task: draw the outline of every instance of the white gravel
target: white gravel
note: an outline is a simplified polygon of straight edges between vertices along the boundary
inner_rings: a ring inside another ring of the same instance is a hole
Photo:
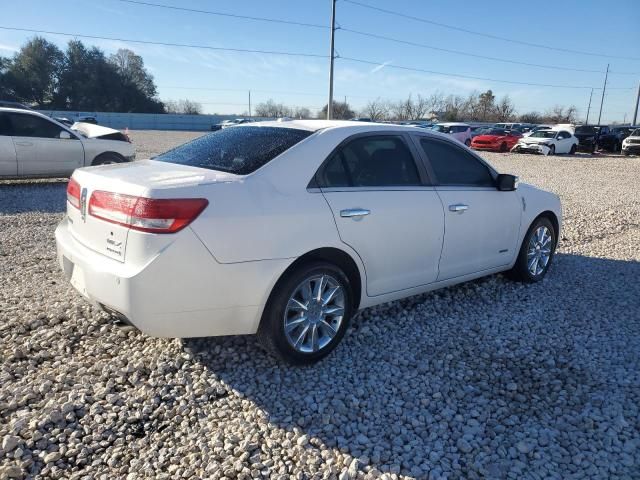
[[[340,347],[320,365],[298,368],[278,363],[261,351],[251,336],[187,341],[156,339],[111,326],[106,317],[89,306],[65,281],[55,261],[54,229],[64,213],[64,181],[2,182],[0,192],[0,479],[9,478],[284,478],[458,478],[567,479],[640,478],[640,159],[589,155],[545,157],[509,154],[485,154],[499,169],[560,194],[565,210],[565,226],[555,263],[543,283],[524,286],[497,276],[367,310],[355,321]],[[172,132],[131,132],[141,159],[199,134]]]

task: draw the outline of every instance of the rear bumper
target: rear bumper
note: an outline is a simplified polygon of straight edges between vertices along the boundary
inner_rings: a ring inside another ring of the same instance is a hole
[[[178,338],[246,334],[256,333],[267,298],[277,279],[289,264],[289,260],[269,260],[231,264],[219,264],[189,227],[176,235],[176,240],[167,248],[153,257],[143,266],[134,267],[111,259],[88,248],[75,239],[65,218],[56,229],[57,254],[59,263],[71,285],[93,304],[110,313],[116,313],[141,331],[151,336]]]

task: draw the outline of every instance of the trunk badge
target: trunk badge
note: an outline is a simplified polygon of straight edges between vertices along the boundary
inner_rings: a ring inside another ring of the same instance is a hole
[[[87,206],[86,202],[87,198],[87,188],[83,188],[81,192],[80,202],[80,206],[81,218],[85,223],[86,221],[86,212]]]

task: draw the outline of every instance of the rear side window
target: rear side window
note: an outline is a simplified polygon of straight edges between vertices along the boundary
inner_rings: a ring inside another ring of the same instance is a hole
[[[419,174],[411,152],[401,137],[393,136],[360,137],[341,147],[333,154],[325,165],[318,182],[321,187],[367,187],[410,186],[421,185]]]
[[[494,187],[495,185],[493,178],[487,166],[481,162],[472,155],[462,149],[448,144],[444,142],[421,138],[420,143],[428,158],[440,185],[462,186],[485,187]]]
[[[61,128],[55,124],[47,120],[37,116],[28,114],[12,113],[8,113],[12,128],[12,136],[26,137],[49,138],[60,138]]]
[[[309,131],[289,128],[273,127],[242,126],[226,128],[198,138],[154,158],[154,160],[228,172],[236,174],[245,175],[253,172],[313,133]]]

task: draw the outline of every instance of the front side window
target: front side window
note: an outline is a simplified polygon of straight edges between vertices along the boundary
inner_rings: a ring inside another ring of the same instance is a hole
[[[436,176],[439,185],[486,187],[495,187],[495,182],[487,166],[481,162],[472,155],[462,149],[441,141],[422,138],[420,144],[427,156]]]
[[[419,174],[411,152],[401,137],[393,136],[358,137],[333,153],[325,165],[319,179],[319,185],[323,187],[376,187],[399,186],[412,186],[421,185]]]
[[[277,127],[239,126],[219,130],[177,147],[154,158],[154,160],[245,175],[251,173],[269,162],[314,132],[291,128]]]
[[[11,124],[13,136],[24,137],[51,138],[60,138],[61,128],[55,124],[45,119],[34,115],[17,113],[8,113]]]

